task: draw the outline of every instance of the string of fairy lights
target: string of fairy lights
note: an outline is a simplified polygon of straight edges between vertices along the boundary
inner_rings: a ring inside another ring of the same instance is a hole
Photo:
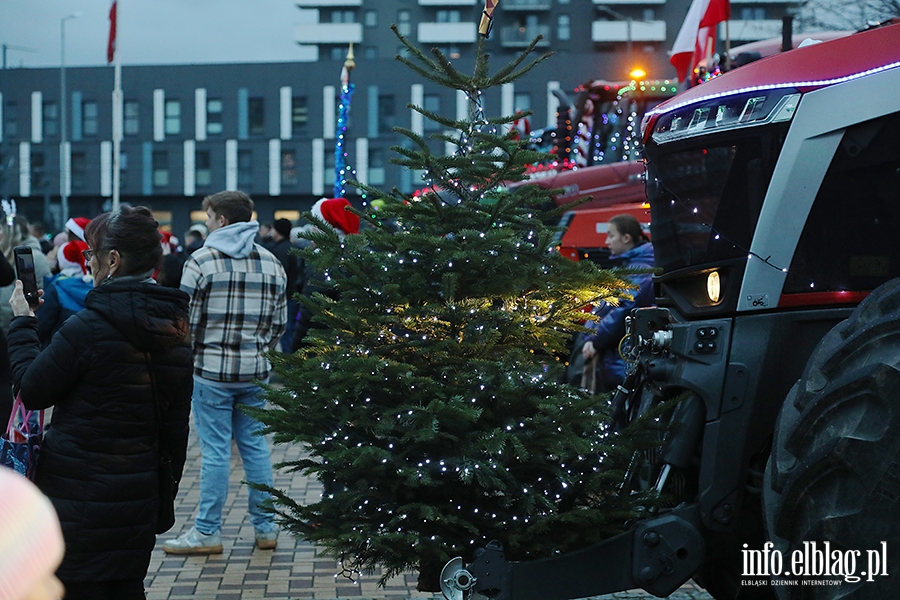
[[[347,154],[345,147],[346,135],[348,130],[351,100],[355,85],[348,81],[342,81],[336,128],[336,141],[334,154],[335,158],[333,198],[345,197],[348,174],[353,172],[346,164]]]

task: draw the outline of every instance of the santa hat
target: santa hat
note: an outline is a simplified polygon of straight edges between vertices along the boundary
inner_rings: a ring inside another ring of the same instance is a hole
[[[180,246],[180,240],[170,232],[166,231],[161,231],[161,246],[163,247],[163,251],[165,255],[178,253]]]
[[[313,215],[326,222],[334,228],[341,234],[359,234],[360,220],[359,216],[344,209],[353,205],[345,198],[322,198],[312,207],[311,212]]]
[[[58,518],[51,503],[32,482],[10,469],[0,467],[0,531],[0,598],[25,598],[41,580],[53,574],[62,559],[65,547]]]
[[[83,241],[85,240],[84,231],[85,228],[91,219],[83,217],[76,217],[74,218],[70,218],[66,223],[65,227]]]
[[[57,255],[57,260],[60,270],[63,275],[74,277],[81,277],[87,273],[86,264],[82,251],[89,248],[88,244],[80,240],[75,240],[69,242],[62,246]]]

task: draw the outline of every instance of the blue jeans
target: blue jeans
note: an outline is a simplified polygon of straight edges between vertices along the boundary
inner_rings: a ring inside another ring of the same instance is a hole
[[[291,354],[294,334],[297,326],[298,313],[299,305],[297,301],[292,299],[288,299],[287,304],[287,318],[286,329],[280,340],[280,346],[282,353]]]
[[[267,439],[254,433],[263,427],[259,421],[245,414],[238,406],[263,407],[266,402],[260,396],[261,389],[253,384],[237,387],[219,387],[202,382],[199,378],[195,378],[192,402],[194,421],[199,436],[202,458],[201,464],[200,503],[195,525],[199,532],[208,535],[221,530],[222,512],[228,494],[232,436],[242,459],[246,482],[273,485],[273,472]],[[251,523],[258,534],[274,531],[274,516],[264,511],[260,505],[272,496],[268,493],[250,488],[248,508]]]

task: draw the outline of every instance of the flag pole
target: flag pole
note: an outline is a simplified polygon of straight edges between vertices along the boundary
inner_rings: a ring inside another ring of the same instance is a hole
[[[114,55],[114,87],[112,99],[113,104],[112,109],[113,160],[112,169],[112,210],[118,210],[120,202],[120,160],[122,133],[123,108],[121,78],[121,55],[118,51],[117,27],[118,15],[118,3],[122,0],[114,0],[111,18],[112,38],[111,42]]]
[[[731,67],[730,58],[730,32],[729,27],[730,17],[725,20],[725,48],[724,71],[729,71]]]

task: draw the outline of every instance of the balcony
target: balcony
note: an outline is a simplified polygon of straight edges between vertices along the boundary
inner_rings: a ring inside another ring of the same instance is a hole
[[[596,43],[609,43],[628,42],[630,38],[631,42],[666,42],[666,22],[661,20],[653,21],[641,21],[635,20],[631,21],[631,31],[629,36],[629,21],[613,21],[600,20],[592,22],[592,41]]]
[[[505,48],[524,48],[528,46],[536,36],[542,35],[543,39],[538,43],[537,47],[545,47],[550,45],[549,35],[551,27],[543,25],[538,26],[526,27],[503,27],[500,31],[500,36],[501,46]]]
[[[336,7],[358,7],[362,6],[362,0],[293,0],[296,7],[303,8],[313,8]]]
[[[782,35],[782,20],[765,19],[767,20],[729,20],[729,31],[731,42],[749,42],[778,37]],[[718,34],[721,39],[725,39],[725,23],[720,23],[718,27]]]
[[[551,0],[504,0],[503,5],[503,10],[510,11],[543,11],[551,9],[552,4]]]
[[[361,43],[363,29],[361,23],[301,23],[294,25],[294,41],[298,44],[330,44]]]
[[[476,23],[472,22],[449,23],[445,22],[424,22],[418,24],[417,35],[417,41],[420,43],[475,43],[477,36],[477,27]]]
[[[480,2],[477,0],[418,0],[419,6],[472,6]]]

